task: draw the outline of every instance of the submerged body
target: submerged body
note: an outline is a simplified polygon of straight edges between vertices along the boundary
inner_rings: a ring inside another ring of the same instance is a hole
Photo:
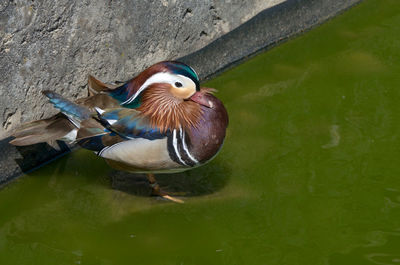
[[[160,62],[150,67],[137,76],[121,86],[106,85],[93,77],[89,77],[89,96],[72,102],[51,91],[43,92],[61,112],[51,118],[25,124],[14,133],[15,139],[9,143],[16,145],[28,145],[40,142],[51,142],[55,140],[61,140],[78,143],[84,148],[94,151],[97,155],[106,159],[110,166],[120,170],[142,173],[167,173],[184,171],[201,165],[212,159],[219,151],[223,143],[228,122],[228,115],[222,103],[212,93],[213,89],[205,88],[200,88],[198,76],[192,68],[180,62]]]

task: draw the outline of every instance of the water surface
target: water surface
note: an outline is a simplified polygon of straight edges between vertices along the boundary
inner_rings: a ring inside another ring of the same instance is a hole
[[[186,193],[185,204],[181,205],[146,196],[149,191],[144,180],[112,172],[104,162],[87,150],[75,152],[24,177],[0,190],[0,264],[97,264],[229,264],[315,265],[320,264],[400,264],[400,103],[400,0],[367,0],[339,17],[299,37],[254,58],[220,76],[205,85],[219,89],[217,96],[223,100],[230,115],[230,125],[224,148],[216,159],[204,167],[182,174],[160,177],[160,182],[169,189]]]

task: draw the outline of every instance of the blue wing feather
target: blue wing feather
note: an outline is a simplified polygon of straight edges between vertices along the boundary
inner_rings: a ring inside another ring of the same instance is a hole
[[[48,97],[50,102],[63,113],[67,115],[71,115],[80,120],[84,120],[89,118],[90,116],[90,110],[85,107],[77,104],[69,100],[64,98],[60,95],[52,91],[43,91],[44,94]]]
[[[150,140],[160,139],[167,136],[168,132],[162,132],[157,128],[152,127],[148,119],[141,116],[139,111],[131,109],[121,108],[104,112],[100,116],[100,118],[110,123],[109,124],[108,129],[127,139],[134,138],[144,138]],[[110,121],[116,121],[111,123]]]

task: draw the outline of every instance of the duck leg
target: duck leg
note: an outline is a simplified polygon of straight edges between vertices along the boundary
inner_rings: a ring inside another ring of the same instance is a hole
[[[166,192],[162,191],[160,187],[155,178],[154,174],[150,173],[148,173],[147,176],[148,179],[151,187],[152,187],[152,195],[159,196],[160,196],[168,200],[178,203],[184,203],[184,201],[173,197],[168,195]]]

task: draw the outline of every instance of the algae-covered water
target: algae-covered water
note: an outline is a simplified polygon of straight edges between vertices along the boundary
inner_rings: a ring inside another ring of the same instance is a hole
[[[0,189],[0,264],[58,264],[178,264],[275,264],[280,265],[355,264],[400,264],[400,10],[400,0],[367,0],[344,14],[304,35],[260,55],[220,76],[205,85],[219,89],[218,97],[225,103],[230,115],[230,125],[225,145],[215,160],[204,167],[182,174],[159,177],[161,184],[174,191],[186,193],[185,204],[176,204],[145,195],[149,192],[146,181],[114,172],[100,159],[88,151],[80,150],[64,157]]]

